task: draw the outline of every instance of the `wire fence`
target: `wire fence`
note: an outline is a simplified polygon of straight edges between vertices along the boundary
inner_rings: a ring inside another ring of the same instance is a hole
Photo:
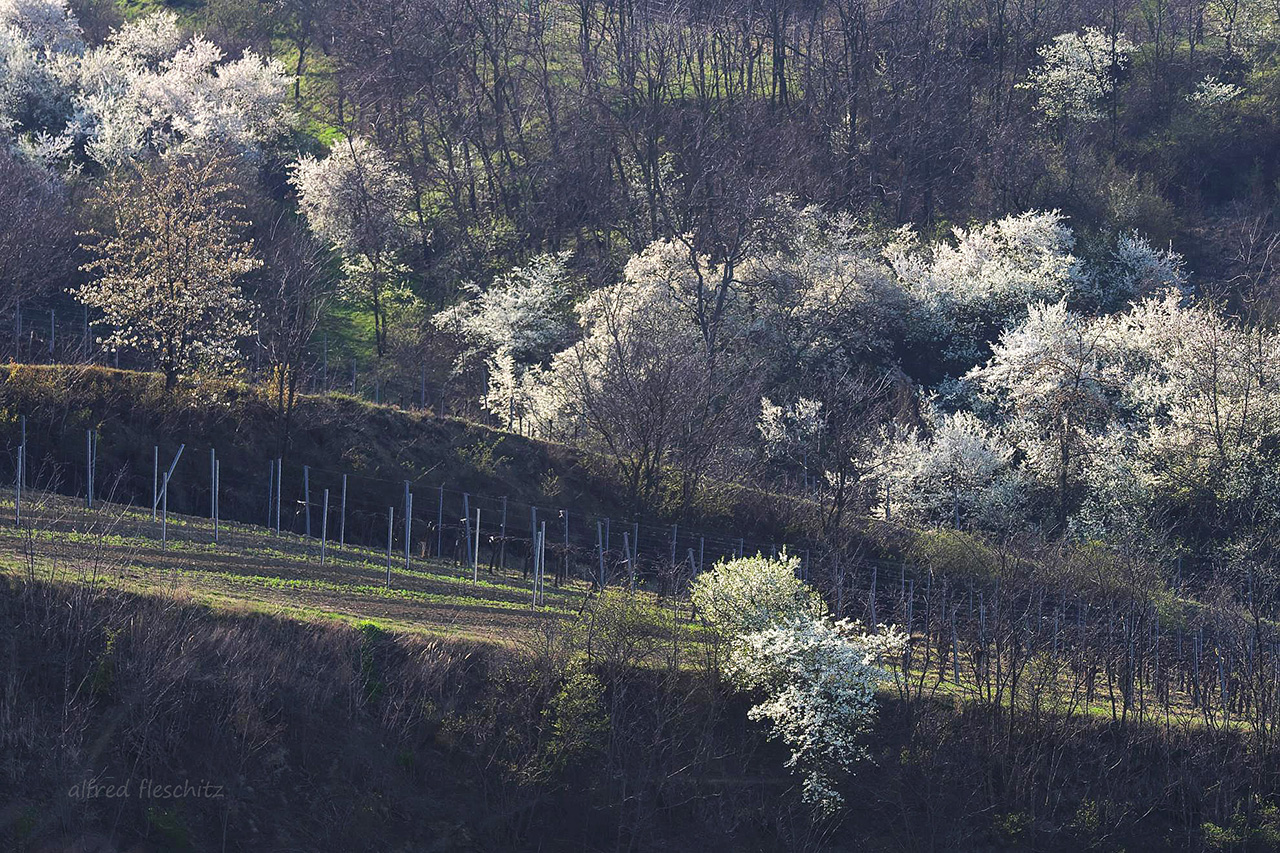
[[[78,496],[90,514],[104,495],[134,496],[126,519],[132,534],[161,542],[195,542],[224,549],[268,547],[315,562],[386,563],[390,586],[393,567],[412,570],[427,559],[450,565],[460,576],[520,575],[536,603],[545,603],[545,585],[578,581],[598,590],[611,585],[648,590],[661,596],[682,594],[694,577],[726,557],[787,552],[799,557],[799,573],[823,592],[834,614],[872,625],[892,622],[911,635],[897,672],[898,688],[907,696],[953,692],[1022,713],[1028,690],[1040,690],[1050,706],[1130,720],[1223,727],[1240,724],[1269,743],[1280,730],[1280,630],[1269,616],[1275,602],[1256,599],[1251,588],[1243,602],[1208,607],[1188,602],[1159,602],[1136,595],[1090,593],[1029,574],[974,576],[944,573],[907,561],[888,561],[821,547],[815,542],[774,542],[639,518],[613,518],[573,504],[545,505],[459,489],[448,483],[386,478],[275,459],[253,465],[221,459],[216,449],[182,445],[153,448],[150,459],[125,459],[116,471],[96,471],[104,437],[87,430],[80,458],[54,458],[49,450],[32,469],[31,434],[6,452],[12,490],[0,505],[21,524],[21,493],[35,489]],[[220,498],[232,483],[243,498],[223,517]],[[29,509],[26,524],[63,524]]]
[[[59,446],[30,433],[22,420],[18,440],[9,444],[5,456],[11,482],[90,500],[90,494],[127,496],[160,512],[232,520],[281,534],[317,540],[322,534],[340,545],[354,544],[493,570],[519,569],[526,574],[534,570],[535,544],[545,534],[546,572],[557,584],[573,577],[604,586],[624,575],[628,584],[654,585],[673,592],[683,580],[722,559],[753,553],[781,554],[787,543],[768,542],[636,518],[617,518],[568,504],[541,504],[460,489],[439,481],[395,480],[281,459],[264,460],[253,467],[220,458],[217,449],[179,444],[154,445],[150,458],[141,457],[123,440],[111,448],[112,437],[86,430],[85,449],[79,459],[58,458]],[[97,471],[105,442],[108,457],[122,461],[114,471]],[[237,498],[227,513],[222,499],[233,490]]]

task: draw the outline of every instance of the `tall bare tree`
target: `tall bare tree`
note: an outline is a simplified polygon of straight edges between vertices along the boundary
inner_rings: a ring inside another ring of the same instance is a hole
[[[261,239],[264,262],[255,295],[261,315],[258,330],[258,342],[272,369],[271,378],[276,407],[282,426],[282,443],[288,443],[298,385],[306,369],[307,348],[313,338],[321,318],[335,295],[336,280],[331,255],[302,225],[281,213],[273,221]]]
[[[40,168],[23,163],[8,151],[0,149],[0,312],[10,316],[25,304],[41,300],[55,290],[65,286],[73,268],[72,260],[75,236],[65,190],[60,181]]]

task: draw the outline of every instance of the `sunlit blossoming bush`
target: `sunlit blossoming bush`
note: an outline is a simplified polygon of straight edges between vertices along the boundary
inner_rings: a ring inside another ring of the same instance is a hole
[[[463,289],[472,297],[433,316],[432,321],[437,328],[456,331],[469,348],[460,357],[465,360],[476,354],[486,357],[504,351],[520,365],[542,363],[571,342],[574,334],[573,300],[578,286],[568,267],[570,252],[537,255],[528,263],[497,277],[489,287],[483,289],[472,283],[463,283]]]
[[[379,148],[360,136],[336,142],[326,158],[303,155],[291,168],[291,183],[298,192],[299,206],[313,232],[347,256],[377,256],[395,243],[401,220],[409,206],[411,190],[408,180]]]
[[[804,798],[824,812],[831,812],[844,801],[836,787],[837,777],[869,754],[859,738],[868,728],[876,710],[875,691],[890,675],[881,662],[904,645],[905,636],[892,627],[883,633],[865,634],[858,624],[846,620],[832,621],[799,614],[742,636],[735,642],[725,671],[738,689],[760,692],[765,698],[747,712],[751,719],[769,721],[772,735],[784,741],[792,752],[786,765],[803,773]]]
[[[721,635],[732,642],[734,638],[763,629],[770,625],[800,618],[821,619],[826,613],[826,607],[819,594],[797,577],[802,564],[798,557],[786,555],[785,550],[780,560],[759,555],[719,563],[711,570],[695,578],[691,593],[692,599],[701,616]]]
[[[1014,449],[1004,436],[968,411],[946,413],[926,408],[923,417],[930,428],[927,435],[913,429],[886,441],[881,450],[884,476],[888,481],[890,515],[918,524],[929,525],[971,523],[985,530],[1016,526],[1021,518],[1026,484],[1014,463]]]
[[[788,461],[802,464],[807,478],[810,454],[816,456],[822,445],[825,429],[825,417],[821,401],[801,397],[789,406],[776,404],[767,397],[761,397],[761,415],[757,422],[757,429],[761,436],[766,458],[777,461]]]
[[[1170,248],[1157,249],[1147,240],[1137,233],[1121,234],[1117,240],[1110,284],[1121,295],[1130,300],[1176,290],[1184,295],[1189,292],[1189,287],[1184,257]]]
[[[784,554],[780,560],[758,556],[724,562],[695,580],[692,597],[703,617],[729,642],[725,673],[733,687],[763,697],[748,712],[749,719],[770,722],[771,735],[782,740],[792,751],[786,765],[803,775],[803,797],[825,814],[834,811],[844,801],[837,788],[838,778],[868,754],[860,740],[875,714],[875,691],[890,675],[881,662],[905,645],[905,635],[892,628],[868,635],[856,622],[829,619],[820,596],[796,576],[800,561]]]
[[[1056,301],[1076,292],[1089,281],[1089,271],[1073,253],[1076,238],[1059,211],[1031,211],[970,229],[954,228],[953,239],[924,244],[910,227],[903,227],[884,249],[884,257],[912,301],[911,316],[916,336],[942,343],[947,357],[971,363],[987,352],[991,330],[1001,328],[1033,302]]]
[[[1233,100],[1241,95],[1244,90],[1239,86],[1229,82],[1223,81],[1213,75],[1208,75],[1198,83],[1196,87],[1186,98],[1188,102],[1198,107],[1209,109],[1220,106]]]
[[[1037,50],[1042,63],[1029,72],[1027,81],[1019,86],[1037,94],[1037,108],[1051,121],[1069,120],[1084,123],[1099,121],[1103,118],[1102,104],[1114,91],[1116,74],[1126,65],[1136,46],[1122,32],[1113,35],[1090,26],[1082,31],[1061,34]]]
[[[295,119],[285,100],[292,80],[278,60],[247,50],[231,61],[219,47],[197,33],[186,39],[177,15],[169,11],[155,12],[119,27],[100,45],[88,47],[76,16],[65,0],[0,0],[0,136],[10,136],[24,155],[35,148],[33,160],[44,165],[70,163],[79,150],[102,166],[115,167],[152,153],[180,151],[186,153],[212,145],[251,159],[281,141]]]

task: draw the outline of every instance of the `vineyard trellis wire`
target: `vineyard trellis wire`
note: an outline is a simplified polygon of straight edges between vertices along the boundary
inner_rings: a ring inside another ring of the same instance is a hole
[[[897,623],[911,636],[896,670],[896,688],[905,699],[952,693],[1022,714],[1031,694],[1038,709],[1109,715],[1119,723],[1158,721],[1220,728],[1243,724],[1269,748],[1280,728],[1280,630],[1249,593],[1248,606],[1166,606],[1136,597],[1084,595],[1080,590],[1012,577],[953,577],[922,566],[818,549],[814,543],[767,542],[639,519],[612,518],[569,506],[543,506],[417,480],[394,480],[273,459],[259,471],[231,470],[211,447],[207,475],[196,466],[202,453],[155,447],[148,460],[134,460],[113,473],[94,470],[104,437],[90,430],[81,460],[43,458],[32,473],[30,447],[8,445],[13,491],[0,503],[16,521],[23,487],[83,495],[88,513],[103,506],[102,494],[145,494],[148,477],[157,498],[166,480],[174,487],[162,494],[187,516],[170,521],[144,508],[132,518],[139,537],[203,542],[223,548],[256,547],[269,535],[273,548],[311,560],[375,562],[385,548],[388,586],[393,582],[393,562],[408,569],[420,560],[440,560],[473,579],[518,569],[536,604],[545,564],[556,586],[572,579],[600,588],[611,584],[640,585],[662,596],[679,594],[692,576],[725,557],[790,550],[800,556],[801,572],[824,592],[835,613],[869,624]],[[219,488],[227,479],[249,484],[261,497],[244,506],[237,527],[221,524]]]

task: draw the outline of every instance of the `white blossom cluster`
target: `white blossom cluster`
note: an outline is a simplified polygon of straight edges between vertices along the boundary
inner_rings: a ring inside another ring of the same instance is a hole
[[[413,192],[407,179],[378,147],[362,137],[338,139],[325,158],[303,155],[292,167],[291,182],[298,194],[299,206],[313,232],[348,257],[364,256],[372,262],[396,245]]]
[[[1061,34],[1037,50],[1042,63],[1029,72],[1028,79],[1022,86],[1036,94],[1038,110],[1050,121],[1096,122],[1105,117],[1101,107],[1114,90],[1116,73],[1126,65],[1135,47],[1124,33],[1111,34],[1091,26],[1082,31]]]
[[[534,364],[522,376],[532,415],[551,436],[567,434],[585,418],[640,423],[677,404],[669,395],[692,402],[707,394],[715,378],[707,372],[706,339],[696,319],[696,284],[683,272],[689,263],[672,241],[662,241],[628,263],[622,281],[590,292],[576,303],[578,342],[552,355],[545,371]],[[559,334],[558,312],[543,312],[526,324],[542,333]],[[529,304],[558,306],[559,288],[536,300],[524,300]]]
[[[736,688],[763,697],[748,712],[750,719],[770,722],[771,735],[780,739],[792,750],[786,766],[803,773],[803,797],[825,814],[835,810],[844,800],[838,789],[839,777],[868,755],[860,739],[876,713],[875,691],[890,675],[881,662],[904,646],[906,637],[892,628],[868,635],[856,623],[828,618],[824,603],[815,591],[797,578],[799,560],[784,553],[779,560],[759,556],[727,561],[695,579],[692,596],[700,615],[728,642],[727,677]]]
[[[541,379],[543,370],[540,365],[530,365],[517,361],[510,349],[503,347],[489,355],[485,360],[488,379],[484,397],[480,401],[483,409],[494,415],[505,429],[514,430],[526,419],[547,412],[551,406],[546,400]]]
[[[4,0],[0,5],[0,28],[23,39],[35,48],[53,53],[80,53],[84,47],[77,18],[65,0]]]
[[[312,233],[342,255],[343,267],[340,295],[372,311],[376,350],[381,356],[387,349],[388,315],[393,309],[413,303],[413,294],[406,285],[407,270],[397,253],[403,246],[414,201],[414,189],[409,180],[377,145],[357,135],[337,139],[324,159],[305,154],[291,168],[290,182],[297,193],[298,203]]]
[[[1175,461],[1181,471],[1201,477],[1215,471],[1251,465],[1266,444],[1280,434],[1280,391],[1274,378],[1280,374],[1280,336],[1263,328],[1251,328],[1227,318],[1210,305],[1186,304],[1174,294],[1139,302],[1127,315],[1096,322],[1107,327],[1113,339],[1118,371],[1122,371],[1124,400],[1146,423],[1146,436],[1153,453]]]
[[[903,646],[906,637],[893,629],[873,634],[864,633],[858,623],[793,616],[737,638],[725,669],[728,676],[739,689],[759,693],[765,698],[748,711],[749,719],[769,721],[772,735],[786,743],[792,752],[786,765],[803,773],[803,797],[825,814],[836,810],[844,800],[837,786],[839,775],[850,771],[857,762],[869,756],[861,740],[876,712],[875,692],[891,675],[880,663]]]
[[[628,260],[623,273],[623,283],[636,292],[647,291],[668,304],[678,320],[698,326],[704,338],[711,330],[708,325],[715,323],[719,334],[733,335],[741,332],[748,319],[744,288],[737,282],[725,290],[723,304],[711,304],[713,283],[720,281],[726,273],[724,264],[715,262],[709,256],[690,250],[690,239],[687,234],[683,239],[658,239]],[[720,319],[710,317],[711,312],[718,312]]]
[[[917,523],[968,526],[997,531],[1020,522],[1034,497],[1050,502],[1063,500],[1065,491],[1081,495],[1069,522],[1079,535],[1094,538],[1129,535],[1142,526],[1160,494],[1204,493],[1226,502],[1244,501],[1270,477],[1269,449],[1280,436],[1280,335],[1230,319],[1211,305],[1195,303],[1177,287],[1138,301],[1125,313],[1092,317],[1072,311],[1064,302],[1031,304],[1023,320],[999,336],[990,359],[967,374],[962,384],[967,393],[947,403],[960,411],[940,411],[937,402],[926,403],[926,429],[889,437],[882,449],[887,506],[898,517]]]
[[[150,151],[165,152],[215,142],[241,154],[254,155],[288,131],[292,118],[285,101],[291,80],[279,62],[246,50],[238,59],[227,60],[222,50],[198,34],[187,39],[173,12],[157,12],[119,27],[101,46],[86,45],[77,21],[64,0],[3,0],[0,4],[0,118],[23,150],[44,162],[68,158],[82,148],[88,159],[111,167]]]
[[[1111,278],[1111,287],[1115,294],[1129,301],[1176,290],[1184,295],[1190,293],[1184,258],[1171,248],[1157,249],[1137,232],[1120,235],[1117,241]]]
[[[1011,532],[1053,514],[1084,536],[1103,536],[1140,523],[1140,515],[1190,475],[1216,490],[1207,448],[1239,470],[1258,455],[1271,429],[1270,342],[1194,302],[1182,256],[1130,231],[1077,257],[1075,236],[1060,212],[1033,211],[953,232],[951,238],[927,243],[905,228],[887,240],[845,218],[801,207],[779,217],[779,229],[729,266],[693,252],[683,239],[657,241],[631,259],[620,282],[582,294],[557,255],[533,259],[435,318],[437,326],[455,331],[488,367],[488,388],[481,403],[501,421],[562,439],[598,430],[604,450],[620,455],[633,452],[650,473],[692,418],[721,404],[736,364],[752,359],[786,369],[838,376],[895,338],[941,353],[964,372],[922,403],[916,426],[838,446],[842,400],[834,408],[802,385],[776,384],[781,393],[761,395],[751,423],[765,460],[782,468],[800,464],[822,500],[856,483],[858,497],[909,523]],[[1201,365],[1217,363],[1219,372],[1207,377]]]
[[[786,363],[802,368],[814,365],[849,365],[866,356],[886,352],[888,334],[898,326],[908,309],[908,298],[881,256],[881,245],[873,231],[846,214],[828,214],[812,206],[789,211],[792,217],[771,234],[772,240],[738,264],[737,274],[742,302],[749,304],[752,317],[738,321],[750,330],[755,346],[766,346]]]
[[[482,291],[475,287],[475,298],[439,315],[436,324],[445,327],[456,326],[467,341],[486,351],[509,350],[513,357],[525,363],[541,362],[571,342],[574,322],[573,301],[577,294],[574,280],[568,270],[569,252],[536,256],[527,264],[497,278],[491,286]]]
[[[472,286],[470,298],[435,317],[436,326],[456,332],[465,343],[464,359],[483,358],[489,381],[481,404],[506,426],[517,424],[553,439],[575,438],[605,422],[618,431],[602,443],[607,451],[669,441],[670,419],[725,391],[724,375],[752,358],[785,371],[846,373],[875,352],[890,356],[895,337],[921,349],[936,348],[961,369],[981,365],[962,384],[976,409],[965,419],[949,416],[956,403],[942,404],[916,432],[900,432],[873,451],[874,440],[860,451],[852,469],[878,472],[888,490],[886,510],[896,505],[917,521],[979,526],[1020,523],[1039,488],[1065,465],[1077,479],[1090,451],[1086,440],[1100,425],[1071,422],[1064,431],[1048,429],[1064,393],[1083,395],[1068,408],[1077,417],[1088,394],[1116,384],[1090,361],[1104,343],[1077,308],[1112,308],[1167,292],[1190,294],[1183,258],[1135,233],[1124,233],[1090,263],[1075,255],[1075,236],[1060,212],[1034,211],[955,231],[949,239],[927,243],[905,228],[887,241],[849,219],[801,207],[782,217],[778,230],[736,262],[732,272],[676,239],[656,241],[631,259],[620,282],[583,294],[558,256],[538,257],[484,287]],[[760,396],[753,427],[765,459],[777,467],[803,466],[805,487],[834,490],[832,473],[830,416],[840,414],[801,387],[783,387],[784,394]],[[1058,375],[1074,363],[1084,372],[1080,376]],[[722,294],[712,288],[729,276]]]
[[[761,401],[761,413],[757,426],[765,448],[766,455],[772,458],[795,458],[817,450],[825,425],[821,402],[801,397],[791,404],[786,406],[775,404],[766,396]]]
[[[945,343],[947,356],[971,362],[979,357],[991,332],[1031,302],[1057,300],[1075,292],[1089,279],[1083,263],[1072,254],[1076,238],[1059,212],[1032,212],[1002,218],[974,229],[954,228],[954,242],[942,241],[923,247],[911,227],[900,229],[895,240],[885,248],[884,255],[913,304],[911,311],[922,334]]]
[[[883,250],[884,259],[892,270],[906,302],[904,310],[912,320],[908,335],[943,344],[943,355],[961,362],[975,362],[987,357],[988,341],[1024,313],[1029,304],[1064,300],[1100,310],[1119,310],[1132,301],[1172,289],[1190,292],[1183,257],[1170,248],[1158,249],[1136,231],[1118,235],[1110,252],[1089,265],[1074,254],[1076,239],[1064,216],[1059,211],[1030,211],[969,229],[955,228],[951,239],[923,245],[911,227],[901,228]]]
[[[932,408],[926,411],[929,431],[911,430],[884,443],[883,450],[883,475],[888,485],[884,500],[905,510],[910,521],[928,525],[974,526],[983,529],[998,529],[1023,516],[1027,490],[1023,471],[1014,464],[1014,449],[1003,433],[966,411],[944,413]]]
[[[40,134],[60,133],[71,108],[71,96],[65,81],[73,75],[85,48],[77,18],[64,0],[0,0],[0,133],[9,134],[21,133]]]
[[[1213,75],[1208,75],[1196,84],[1195,89],[1185,97],[1188,102],[1200,108],[1211,109],[1225,104],[1237,98],[1244,92],[1243,88],[1233,83],[1221,80]]]

